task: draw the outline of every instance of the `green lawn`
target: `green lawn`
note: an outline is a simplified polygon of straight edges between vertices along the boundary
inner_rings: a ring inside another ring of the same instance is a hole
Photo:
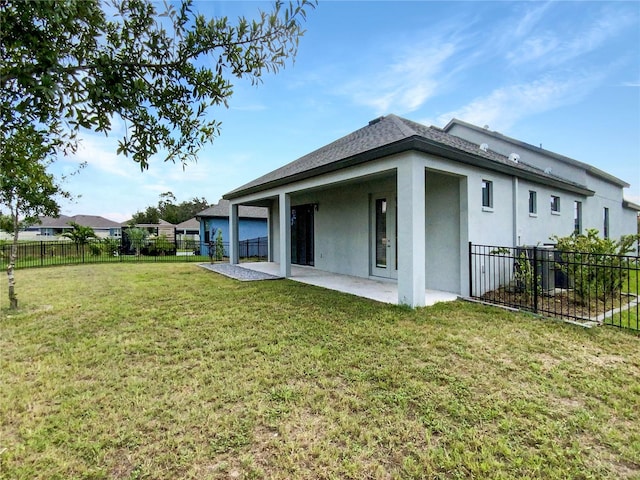
[[[132,264],[120,263],[19,270],[17,289],[22,309],[17,314],[6,311],[6,277],[0,281],[0,479],[157,479],[460,478],[621,479],[640,478],[640,338],[637,333],[611,327],[583,328],[461,301],[413,311],[289,281],[236,282],[187,263]]]

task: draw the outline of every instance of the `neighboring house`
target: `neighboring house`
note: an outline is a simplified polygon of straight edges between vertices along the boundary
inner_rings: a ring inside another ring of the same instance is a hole
[[[126,229],[134,227],[138,228],[142,228],[148,232],[150,238],[154,238],[163,235],[165,235],[170,242],[175,242],[176,236],[176,226],[162,219],[161,218],[157,224],[143,223],[138,224],[124,223],[123,226],[123,231],[126,232]]]
[[[177,240],[180,241],[192,240],[198,243],[200,238],[199,233],[200,227],[200,223],[196,217],[190,219],[180,223],[175,226]]]
[[[201,241],[200,252],[204,255],[208,255],[209,251],[208,247],[209,241],[214,241],[219,229],[221,231],[223,242],[227,245],[229,241],[229,223],[230,201],[222,199],[217,204],[212,206],[197,214],[196,217],[199,223],[199,233]],[[267,219],[268,211],[266,208],[251,206],[242,206],[239,208],[238,231],[237,240],[246,240],[267,237],[268,227],[268,223]]]
[[[399,303],[414,306],[424,305],[426,288],[469,295],[468,243],[508,246],[548,243],[551,235],[569,236],[575,229],[596,228],[612,238],[636,232],[638,206],[623,200],[625,182],[586,164],[454,119],[444,129],[426,126],[392,115],[372,120],[369,125],[224,195],[231,203],[231,263],[238,263],[237,245],[241,207],[260,206],[269,208],[269,260],[280,264],[280,275],[290,276],[292,263],[312,266],[329,272],[397,281]]]
[[[70,224],[74,222],[82,226],[91,227],[99,238],[114,237],[120,238],[121,234],[121,224],[100,216],[84,215],[69,216],[61,215],[58,217],[50,217],[44,216],[38,217],[39,222],[21,231],[20,236],[20,240],[57,240],[59,235],[73,229]]]

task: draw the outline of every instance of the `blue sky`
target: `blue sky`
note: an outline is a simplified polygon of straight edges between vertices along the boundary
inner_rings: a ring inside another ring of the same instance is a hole
[[[265,75],[263,84],[255,87],[246,82],[237,82],[228,108],[212,110],[212,117],[223,122],[221,136],[200,152],[198,163],[185,167],[155,159],[144,173],[129,159],[115,155],[118,126],[110,136],[85,134],[78,155],[59,158],[54,171],[59,174],[73,170],[79,161],[89,165],[63,185],[80,198],[62,204],[62,214],[93,214],[123,222],[150,205],[156,205],[161,192],[172,191],[179,202],[203,196],[212,204],[228,191],[366,125],[372,118],[391,113],[429,125],[443,126],[452,118],[459,118],[598,167],[630,183],[624,197],[640,204],[640,2],[459,2],[321,1],[316,10],[310,11],[296,62],[274,75]],[[252,17],[259,8],[270,9],[269,2],[203,2],[199,7],[218,15]]]

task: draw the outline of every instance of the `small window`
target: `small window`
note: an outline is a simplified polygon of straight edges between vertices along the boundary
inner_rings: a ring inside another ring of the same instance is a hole
[[[529,213],[532,214],[537,214],[537,192],[535,191],[529,191]]]
[[[609,209],[605,207],[603,210],[603,229],[604,239],[608,239],[610,234],[609,229]]]
[[[492,181],[482,180],[482,207],[493,208],[493,192]]]
[[[550,200],[551,212],[555,213],[559,213],[560,211],[560,198],[561,197],[552,195],[550,198]]]
[[[578,201],[574,201],[574,232],[576,235],[581,233],[582,229],[582,203]]]

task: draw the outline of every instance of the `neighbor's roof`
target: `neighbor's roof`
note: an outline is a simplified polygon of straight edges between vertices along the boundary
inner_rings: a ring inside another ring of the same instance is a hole
[[[146,228],[150,228],[171,227],[175,227],[175,225],[168,222],[160,218],[158,223],[139,223],[134,225],[135,227]],[[121,224],[124,226],[130,226],[130,224],[123,224],[125,223]]]
[[[70,228],[70,223],[74,222],[82,226],[86,226],[96,229],[119,228],[121,224],[117,222],[110,220],[100,216],[84,215],[79,215],[71,216],[61,215],[58,217],[54,217],[44,216],[38,217],[39,223],[32,226],[38,228]]]
[[[439,128],[426,126],[394,115],[388,115],[373,120],[366,126],[358,130],[246,184],[224,195],[224,199],[231,199],[345,168],[409,150],[416,150],[455,160],[464,163],[552,185],[582,194],[591,196],[595,193],[585,186],[564,178],[548,173],[537,167],[521,162],[515,163],[505,156],[490,150],[481,150],[479,145],[450,134]]]
[[[230,201],[221,198],[218,203],[202,211],[196,215],[196,218],[201,217],[229,217]],[[244,206],[240,205],[238,214],[240,218],[251,218],[266,219],[268,216],[267,208],[259,207]]]
[[[176,229],[198,230],[200,224],[197,219],[194,217],[187,220],[176,225]]]
[[[493,137],[531,151],[542,154],[546,156],[551,157],[562,162],[576,167],[581,168],[595,176],[608,181],[622,187],[630,187],[628,183],[610,174],[590,165],[560,154],[527,143],[514,138],[509,137],[496,131],[488,130],[488,128],[481,128],[475,125],[454,118],[442,129],[447,133],[457,124]]]

